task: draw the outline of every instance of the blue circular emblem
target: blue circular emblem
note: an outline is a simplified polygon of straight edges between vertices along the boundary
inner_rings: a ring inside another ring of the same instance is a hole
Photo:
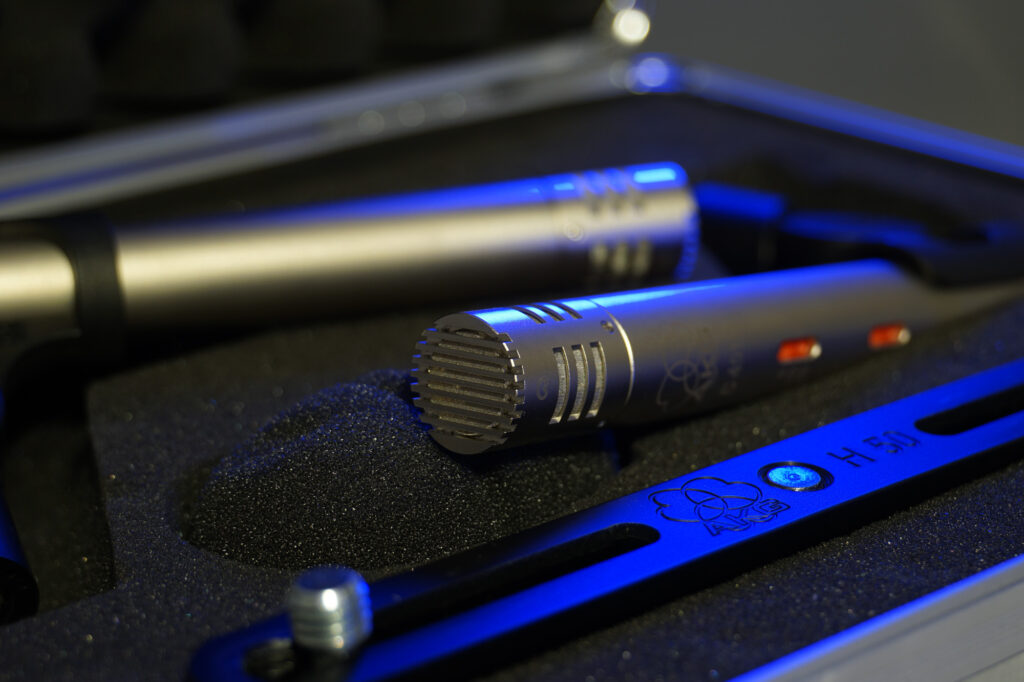
[[[799,465],[785,465],[778,466],[768,471],[767,476],[770,482],[778,486],[793,488],[805,488],[817,486],[821,481],[821,476],[813,470]]]
[[[801,491],[818,490],[826,487],[831,484],[833,479],[829,472],[819,467],[796,462],[782,462],[763,467],[759,473],[762,479],[771,485],[780,488],[793,491]]]

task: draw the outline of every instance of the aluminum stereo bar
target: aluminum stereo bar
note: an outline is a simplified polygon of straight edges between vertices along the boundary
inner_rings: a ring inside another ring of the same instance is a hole
[[[664,605],[667,600],[718,582],[731,575],[886,515],[910,503],[1019,459],[1024,438],[1024,360],[1017,360],[778,442],[509,537],[369,584],[374,631],[355,657],[350,656],[333,674],[307,666],[295,651],[287,613],[208,642],[194,657],[190,672],[197,682],[266,679],[270,661],[281,679],[310,680],[453,679],[540,648],[604,622],[608,614]]]

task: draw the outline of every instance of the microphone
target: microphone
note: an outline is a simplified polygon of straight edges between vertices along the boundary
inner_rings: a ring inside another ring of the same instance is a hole
[[[111,227],[94,215],[0,224],[0,385],[9,378],[11,367],[21,358],[50,362],[56,353],[88,358],[116,355],[123,332],[270,324],[290,318],[333,315],[471,296],[585,286],[607,289],[650,278],[687,275],[697,254],[696,208],[683,170],[674,163],[657,163],[516,180],[507,182],[154,225]],[[36,608],[36,588],[0,497],[0,623],[26,615]]]
[[[852,362],[909,342],[915,333],[1024,295],[1024,281],[948,289],[933,288],[888,261],[872,259],[446,315],[423,333],[414,360],[412,393],[434,440],[452,452],[468,455],[594,430],[607,425],[631,425],[681,417],[722,406],[813,378]]]
[[[673,163],[660,163],[563,174],[483,185],[142,226],[112,227],[74,216],[50,222],[0,224],[0,376],[17,355],[46,341],[91,336],[98,346],[121,330],[268,324],[282,320],[406,306],[461,297],[582,286],[610,289],[652,278],[688,274],[697,251],[697,212],[683,169]]]

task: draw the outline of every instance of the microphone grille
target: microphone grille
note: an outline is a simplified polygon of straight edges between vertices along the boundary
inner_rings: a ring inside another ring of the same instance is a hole
[[[477,454],[503,443],[514,430],[522,412],[524,376],[518,353],[507,334],[492,335],[477,330],[461,329],[431,329],[425,331],[418,345],[414,361],[412,390],[416,406],[422,410],[421,420],[432,427],[432,437],[445,447],[460,454]]]

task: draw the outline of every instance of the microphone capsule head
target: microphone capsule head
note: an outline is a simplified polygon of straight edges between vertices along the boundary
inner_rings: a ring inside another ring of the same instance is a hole
[[[523,413],[525,379],[518,353],[513,347],[507,334],[473,328],[475,320],[452,320],[461,316],[449,316],[438,321],[436,327],[425,330],[414,360],[414,401],[422,411],[421,420],[432,427],[430,433],[441,446],[459,454],[477,454],[503,444],[515,429]]]
[[[509,446],[597,428],[627,402],[633,378],[629,347],[620,327],[606,310],[584,298],[566,302],[549,302],[454,314],[442,318],[423,334],[414,357],[413,384],[416,405],[422,410],[421,420],[431,427],[431,436],[443,447],[459,454],[478,454],[494,448]]]

